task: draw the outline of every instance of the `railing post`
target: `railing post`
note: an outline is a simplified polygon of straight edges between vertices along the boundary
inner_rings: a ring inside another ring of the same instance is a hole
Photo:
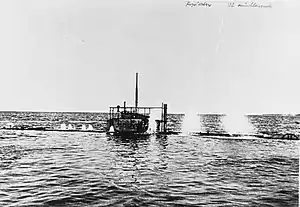
[[[135,95],[135,107],[137,111],[138,103],[138,73],[136,73],[136,80]]]
[[[163,127],[164,133],[166,133],[167,121],[167,104],[163,104],[163,112],[164,110],[163,117]]]

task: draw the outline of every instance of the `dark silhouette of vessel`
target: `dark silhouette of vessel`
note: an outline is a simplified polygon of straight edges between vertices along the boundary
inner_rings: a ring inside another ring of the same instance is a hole
[[[123,107],[119,106],[114,107],[110,107],[109,118],[107,124],[107,132],[114,134],[146,134],[149,128],[149,122],[150,114],[152,109],[161,109],[161,120],[155,120],[157,125],[156,130],[157,133],[167,133],[166,127],[167,119],[167,104],[164,104],[160,107],[138,107],[138,73],[136,73],[135,101],[135,107],[127,107],[125,100]]]

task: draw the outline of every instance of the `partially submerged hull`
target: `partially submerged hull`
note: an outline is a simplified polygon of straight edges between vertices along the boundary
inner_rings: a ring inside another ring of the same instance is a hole
[[[138,75],[136,72],[136,80],[135,103],[135,107],[126,107],[126,103],[124,100],[124,106],[122,107],[118,105],[117,107],[110,107],[109,118],[107,124],[107,132],[114,134],[143,134],[147,133],[149,125],[150,111],[152,109],[160,109],[162,112],[162,120],[157,120],[157,132],[166,132],[167,114],[167,104],[162,103],[162,107],[138,107]]]
[[[107,130],[111,133],[122,134],[134,134],[138,133],[139,134],[146,133],[148,129],[149,125],[149,121],[148,116],[143,115],[135,113],[131,114],[130,112],[130,114],[126,114],[126,116],[122,116],[119,118],[113,118],[108,120],[108,125],[109,129]]]

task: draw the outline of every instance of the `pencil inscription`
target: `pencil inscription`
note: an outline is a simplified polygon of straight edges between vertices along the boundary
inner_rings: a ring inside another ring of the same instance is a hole
[[[209,3],[208,4],[205,0],[204,2],[198,1],[186,1],[186,7],[210,7],[213,5]]]
[[[226,7],[233,8],[272,8],[272,4],[270,3],[265,3],[265,4],[254,2],[256,1],[244,1],[246,2],[240,1],[201,1],[186,1],[186,2],[185,6],[188,7],[192,8],[197,7],[207,7],[209,8],[215,6],[213,5],[217,5],[224,4],[228,6]]]

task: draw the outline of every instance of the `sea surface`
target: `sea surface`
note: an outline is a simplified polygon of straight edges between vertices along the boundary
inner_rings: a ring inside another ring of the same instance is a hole
[[[258,138],[247,134],[280,134],[289,133],[300,136],[300,115],[254,115],[245,117],[237,115],[230,116],[207,114],[185,116],[181,115],[169,115],[169,128],[175,131],[182,131],[177,135],[160,136],[153,134],[145,136],[126,137],[111,136],[104,133],[84,132],[39,131],[15,130],[0,130],[0,206],[186,206],[298,206],[299,194],[299,140],[291,140]],[[15,126],[39,126],[56,129],[62,124],[71,125],[79,129],[84,125],[90,125],[96,130],[103,130],[106,126],[107,113],[99,113],[4,112],[0,112],[0,128],[11,123]],[[237,133],[246,134],[240,137],[202,136],[191,133],[195,131],[218,133]]]

